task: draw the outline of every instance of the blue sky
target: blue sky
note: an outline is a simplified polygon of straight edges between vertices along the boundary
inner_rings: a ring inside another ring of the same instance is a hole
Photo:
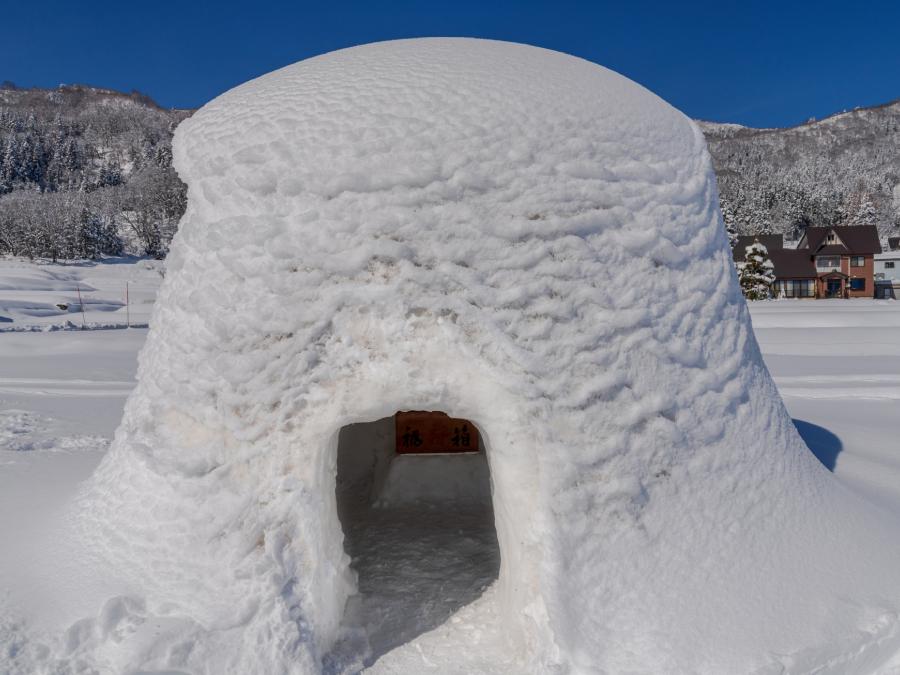
[[[46,86],[77,82],[147,93],[166,107],[196,107],[241,82],[307,57],[356,44],[395,38],[442,35],[476,36],[530,43],[578,55],[611,68],[643,84],[692,117],[760,126],[787,126],[849,108],[886,102],[900,97],[900,2],[746,2],[664,2],[633,0],[620,2],[522,1],[390,2],[268,2],[115,1],[0,0],[0,78],[25,86]]]

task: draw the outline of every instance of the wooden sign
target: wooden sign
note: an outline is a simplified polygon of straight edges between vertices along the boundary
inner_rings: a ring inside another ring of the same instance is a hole
[[[462,453],[479,451],[480,441],[477,429],[470,421],[458,418],[451,418],[443,412],[408,411],[395,413],[396,439],[396,453],[401,454],[428,453]]]

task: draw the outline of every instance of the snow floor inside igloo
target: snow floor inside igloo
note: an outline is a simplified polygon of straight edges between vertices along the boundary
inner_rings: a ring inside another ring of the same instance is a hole
[[[491,498],[490,476],[485,453],[414,455],[395,455],[393,416],[373,422],[348,425],[341,430],[338,445],[336,491],[338,515],[344,532],[344,546],[358,581],[358,592],[347,601],[338,642],[325,659],[325,673],[354,673],[370,665],[386,653],[445,623],[459,610],[478,599],[499,576],[500,556]]]

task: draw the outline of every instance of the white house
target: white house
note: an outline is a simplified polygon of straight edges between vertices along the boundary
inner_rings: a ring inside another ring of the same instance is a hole
[[[874,255],[874,270],[876,289],[876,297],[887,298],[887,297],[896,298],[900,297],[900,250],[895,249]]]

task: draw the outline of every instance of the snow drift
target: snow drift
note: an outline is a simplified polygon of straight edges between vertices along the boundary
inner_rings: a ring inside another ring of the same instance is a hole
[[[900,531],[894,521],[840,487],[802,444],[760,358],[718,213],[716,185],[702,135],[690,120],[645,89],[595,64],[543,49],[482,40],[426,39],[368,45],[310,59],[242,85],[213,101],[177,129],[174,162],[190,193],[139,367],[139,381],[107,458],[70,508],[54,569],[55,625],[66,639],[43,652],[44,661],[125,672],[150,668],[210,673],[317,673],[340,632],[342,612],[355,587],[335,509],[335,447],[342,426],[382,418],[404,409],[439,410],[475,421],[485,439],[502,565],[496,585],[447,624],[384,656],[374,667],[382,672],[626,673],[863,672],[881,665],[899,645]]]

